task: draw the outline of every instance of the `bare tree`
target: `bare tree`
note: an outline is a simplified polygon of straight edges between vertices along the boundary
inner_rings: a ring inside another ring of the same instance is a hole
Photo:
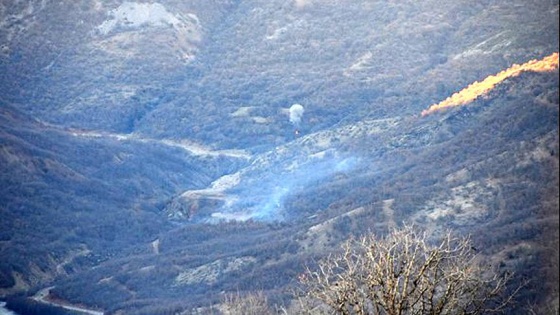
[[[303,307],[309,313],[318,313],[312,309],[320,309],[319,313],[350,314],[477,314],[496,313],[504,310],[518,290],[506,291],[506,285],[513,275],[507,273],[501,275],[491,268],[482,264],[469,238],[457,238],[448,233],[434,245],[430,244],[425,233],[421,233],[412,227],[405,227],[380,238],[371,235],[357,240],[352,240],[344,244],[342,253],[330,256],[319,262],[315,270],[308,269],[299,280],[304,286],[304,301],[309,304]]]
[[[243,295],[239,293],[235,294],[230,294],[226,295],[224,301],[222,305],[222,313],[228,315],[262,315],[275,314],[269,306],[266,295],[259,291],[257,292],[253,292]]]

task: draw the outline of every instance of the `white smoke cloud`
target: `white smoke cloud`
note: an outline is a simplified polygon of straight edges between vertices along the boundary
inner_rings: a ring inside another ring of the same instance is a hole
[[[299,124],[304,113],[304,108],[302,105],[298,104],[295,104],[291,106],[289,110],[289,119],[291,123],[296,125]]]
[[[230,203],[224,205],[219,211],[212,214],[209,222],[215,222],[221,220],[228,220],[245,221],[251,219],[261,221],[283,221],[290,216],[296,215],[293,210],[286,206],[286,202],[310,188],[315,187],[325,179],[331,178],[338,173],[348,173],[360,167],[359,158],[342,156],[332,149],[326,154],[322,154],[311,156],[305,153],[295,159],[279,160],[269,165],[274,169],[262,169],[257,172],[265,172],[259,176],[258,184],[249,177],[247,181],[242,180],[236,188],[236,198],[232,198]]]
[[[294,2],[297,9],[302,8],[310,4],[311,4],[312,1],[310,0],[295,0]]]

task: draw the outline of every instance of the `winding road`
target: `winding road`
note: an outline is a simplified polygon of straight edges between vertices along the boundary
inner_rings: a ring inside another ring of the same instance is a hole
[[[84,314],[97,315],[104,315],[104,312],[94,310],[90,309],[69,304],[69,303],[53,301],[49,299],[50,291],[55,287],[49,287],[42,289],[35,294],[32,299],[38,302],[58,307],[73,311],[79,312]]]

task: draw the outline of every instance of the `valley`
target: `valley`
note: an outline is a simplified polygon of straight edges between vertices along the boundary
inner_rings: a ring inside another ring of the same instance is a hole
[[[437,1],[374,1],[320,0],[298,1],[230,0],[92,1],[10,0],[0,5],[0,299],[19,314],[221,314],[230,295],[266,295],[268,305],[291,315],[296,309],[300,275],[323,258],[338,252],[346,240],[368,234],[382,235],[411,224],[435,239],[447,231],[471,237],[479,259],[504,273],[513,273],[513,285],[528,282],[506,313],[553,314],[558,308],[559,154],[558,1],[456,1],[443,6]],[[522,68],[548,60],[549,68]]]

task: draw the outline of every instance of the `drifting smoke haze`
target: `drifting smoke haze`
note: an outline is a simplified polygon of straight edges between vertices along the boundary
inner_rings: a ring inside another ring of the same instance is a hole
[[[235,202],[222,207],[219,212],[212,214],[213,219],[219,219],[243,221],[250,219],[262,221],[284,221],[289,214],[284,207],[285,200],[296,194],[303,192],[318,181],[326,180],[336,174],[349,172],[356,168],[359,159],[352,157],[341,157],[334,153],[329,156],[313,157],[301,157],[300,162],[286,164],[279,168],[265,172],[264,177],[259,178],[258,182],[249,182],[237,187],[231,193],[235,194]]]
[[[465,105],[473,101],[478,97],[486,94],[492,90],[496,85],[508,78],[517,76],[523,72],[527,71],[540,72],[548,72],[558,68],[559,62],[559,57],[558,53],[554,53],[551,55],[546,57],[541,60],[532,60],[521,65],[515,64],[513,66],[494,75],[489,76],[480,82],[476,81],[468,86],[468,87],[454,94],[438,104],[434,104],[422,112],[422,116],[430,114],[436,111],[451,107],[462,105]]]
[[[283,220],[283,206],[284,200],[294,194],[304,190],[318,181],[324,180],[329,177],[337,173],[349,172],[356,166],[357,162],[356,158],[327,158],[316,161],[312,161],[298,168],[292,173],[283,174],[278,181],[274,181],[274,185],[281,185],[272,188],[268,188],[264,198],[264,202],[257,205],[254,210],[254,218],[264,220]]]

